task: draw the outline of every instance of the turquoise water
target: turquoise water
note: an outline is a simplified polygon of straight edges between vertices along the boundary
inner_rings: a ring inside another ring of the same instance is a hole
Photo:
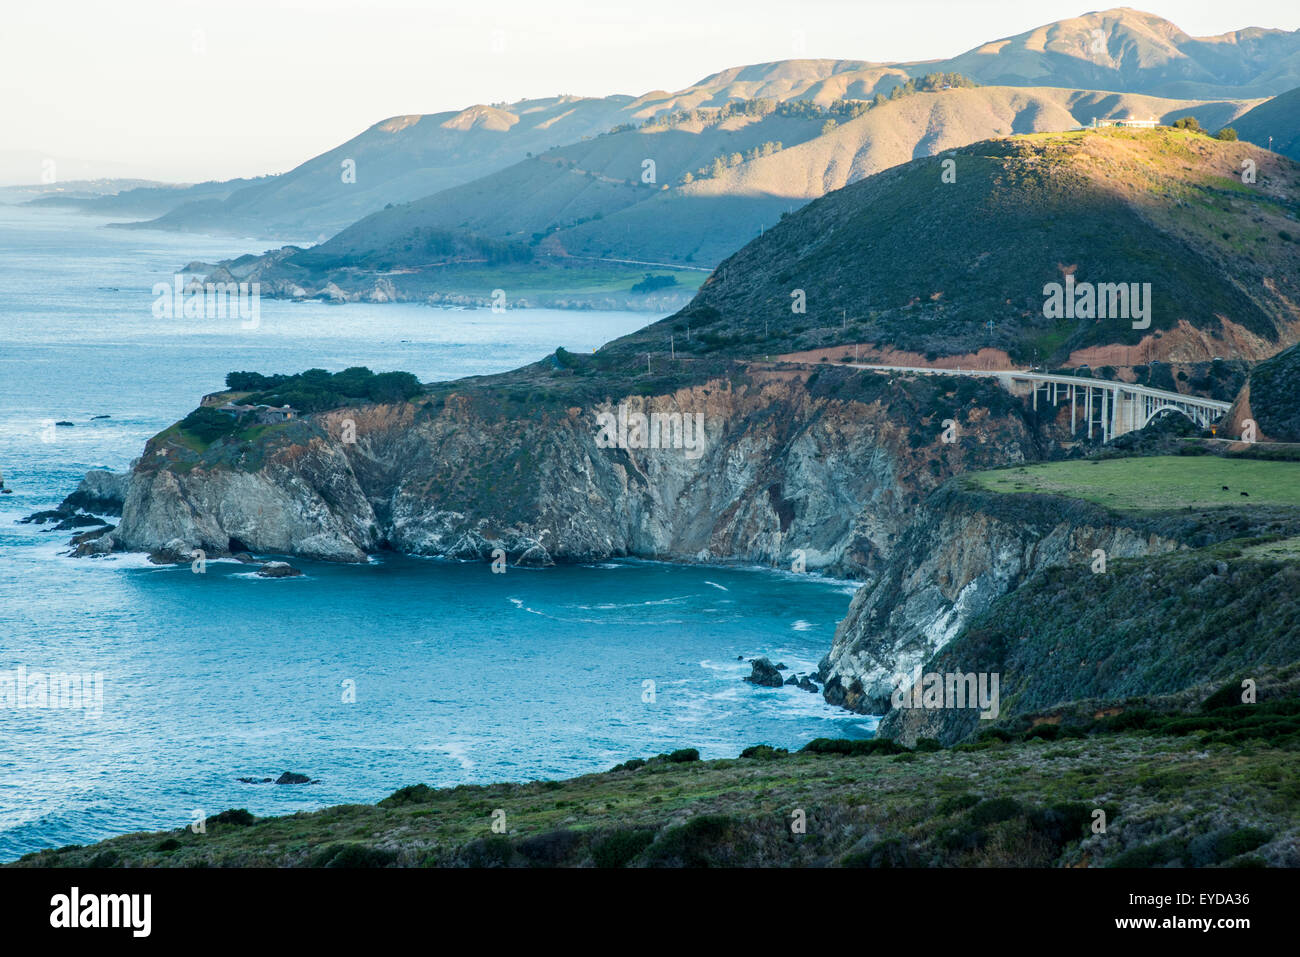
[[[697,747],[705,757],[731,756],[753,742],[795,747],[818,735],[868,736],[873,724],[794,688],[758,689],[742,681],[746,658],[763,653],[805,672],[826,652],[853,585],[759,569],[681,567],[635,561],[490,574],[488,566],[381,556],[364,568],[298,561],[303,579],[260,580],[234,562],[210,562],[205,575],[149,565],[138,556],[76,561],[59,555],[68,535],[15,521],[59,501],[89,467],[126,468],[148,437],[184,415],[232,369],[290,372],[310,367],[407,369],[426,381],[506,370],[564,348],[585,351],[658,317],[602,312],[443,310],[414,305],[339,306],[264,301],[258,330],[245,330],[237,320],[155,320],[151,287],[191,260],[224,258],[251,250],[239,240],[120,231],[75,214],[0,206],[0,470],[15,494],[0,496],[0,669],[103,673],[103,712],[0,708],[0,858],[145,828],[177,827],[233,806],[266,815],[378,799],[407,783],[451,784],[573,776],[676,747]],[[309,774],[318,785],[240,784],[238,777],[275,777],[286,770]]]

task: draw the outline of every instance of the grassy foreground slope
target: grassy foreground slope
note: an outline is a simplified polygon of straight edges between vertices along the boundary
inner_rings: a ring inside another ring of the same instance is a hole
[[[833,753],[850,742],[813,742],[819,753],[788,754],[757,747],[740,759],[696,761],[681,753],[570,780],[433,789],[403,788],[377,806],[351,805],[263,820],[237,810],[209,819],[204,835],[189,830],[129,835],[92,845],[29,854],[16,866],[315,866],[319,867],[484,866],[1003,866],[1300,865],[1300,766],[1293,749],[1254,736],[1246,745],[1204,744],[1194,737],[1134,733],[1097,735],[1050,743],[1042,739],[913,752],[876,746],[875,753]],[[1106,832],[1092,833],[1095,810],[1106,813]],[[506,834],[493,833],[494,812],[504,812]],[[791,828],[800,811],[806,823],[805,834]],[[857,742],[857,752],[872,750],[870,742]]]

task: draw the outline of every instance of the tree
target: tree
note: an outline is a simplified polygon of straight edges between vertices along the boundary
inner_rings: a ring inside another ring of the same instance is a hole
[[[221,412],[214,408],[204,406],[196,409],[184,418],[179,425],[182,429],[206,444],[210,443],[219,437],[231,434],[239,428],[239,422],[235,416]]]
[[[1177,129],[1185,129],[1194,132],[1203,132],[1198,120],[1193,116],[1189,115],[1174,121],[1173,127]]]
[[[1215,134],[1215,138],[1224,141],[1238,141],[1238,136],[1237,131],[1231,127],[1224,127]]]

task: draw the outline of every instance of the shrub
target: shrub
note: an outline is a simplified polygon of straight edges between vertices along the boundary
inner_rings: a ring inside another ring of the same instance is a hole
[[[938,815],[946,815],[965,810],[978,804],[980,800],[979,796],[969,793],[963,793],[956,795],[951,795],[940,801],[936,809]]]
[[[785,748],[774,748],[766,744],[761,744],[748,747],[741,752],[739,758],[748,758],[760,760],[769,760],[785,756],[789,753]]]
[[[631,292],[641,294],[647,294],[661,289],[670,288],[677,285],[678,281],[676,275],[654,275],[647,273],[644,279],[631,286]]]
[[[432,788],[425,784],[418,784],[401,788],[388,797],[379,802],[379,806],[384,807],[424,803],[431,801],[436,793],[436,789]]]
[[[638,758],[634,758],[613,767],[610,773],[622,771],[630,771],[638,769],[645,766],[647,762],[643,759]]]
[[[859,739],[861,740],[818,738],[810,742],[801,749],[802,753],[822,754],[867,755],[881,754],[886,755],[907,753],[909,749],[893,740],[885,738]]]
[[[711,814],[694,817],[684,824],[667,830],[645,850],[645,861],[652,866],[687,867],[707,867],[727,863],[733,849],[752,839],[752,833],[739,827],[739,822],[727,815]]]
[[[561,866],[567,862],[575,849],[582,843],[582,834],[570,829],[559,829],[527,838],[519,842],[517,846],[518,852],[536,866],[553,867]]]
[[[1229,832],[1218,837],[1215,843],[1216,856],[1217,862],[1221,862],[1256,849],[1271,840],[1271,835],[1262,829],[1251,827],[1246,827]]]
[[[859,868],[893,868],[918,866],[915,856],[904,840],[897,838],[888,838],[876,842],[866,851],[850,854],[841,861],[841,866]]]
[[[1031,811],[1027,817],[1031,829],[1039,833],[1058,849],[1069,843],[1085,836],[1092,819],[1092,809],[1085,805],[1077,804],[1059,804]]]
[[[1186,850],[1187,841],[1179,838],[1166,838],[1122,852],[1108,866],[1116,868],[1148,868],[1164,865],[1180,858]]]
[[[638,829],[622,829],[614,831],[597,841],[592,847],[592,855],[596,868],[624,868],[646,849],[654,841],[655,831],[651,827]]]
[[[207,823],[212,823],[239,826],[250,826],[256,822],[256,817],[245,809],[229,809],[207,819]]]
[[[700,760],[700,756],[698,750],[693,748],[686,748],[684,749],[677,749],[666,755],[666,759],[672,763],[681,763],[696,762]]]
[[[495,868],[508,867],[513,860],[515,851],[509,839],[499,834],[489,838],[476,840],[463,847],[458,854],[459,862],[465,866],[475,868]]]
[[[313,867],[354,869],[359,868],[380,868],[389,866],[396,860],[397,852],[371,847],[355,842],[328,846],[319,851],[309,865]]]
[[[1025,811],[1024,807],[1013,798],[988,798],[972,808],[968,815],[969,822],[977,826],[982,826],[1010,819],[1020,815]]]
[[[1223,708],[1236,706],[1242,704],[1242,688],[1239,680],[1227,684],[1220,688],[1204,700],[1201,706],[1202,712],[1211,712]]]
[[[233,434],[241,427],[236,416],[221,412],[214,408],[205,406],[195,409],[180,421],[180,428],[207,445],[221,437]]]

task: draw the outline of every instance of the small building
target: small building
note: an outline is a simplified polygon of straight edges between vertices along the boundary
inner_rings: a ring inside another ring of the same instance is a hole
[[[256,416],[258,422],[262,424],[274,424],[291,420],[295,418],[297,414],[296,410],[287,405],[280,407],[273,407],[262,405],[257,407]]]
[[[1093,128],[1115,127],[1139,129],[1154,129],[1158,124],[1158,120],[1153,116],[1144,120],[1131,114],[1127,117],[1114,119],[1102,119],[1094,118]]]

